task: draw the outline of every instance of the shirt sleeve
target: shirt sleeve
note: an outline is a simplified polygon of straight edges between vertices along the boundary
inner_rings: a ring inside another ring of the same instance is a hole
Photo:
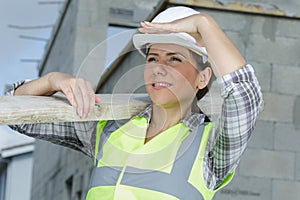
[[[206,178],[209,188],[214,189],[218,187],[222,182],[236,167],[240,160],[241,155],[243,154],[255,125],[256,119],[261,109],[262,101],[262,96],[260,87],[251,65],[247,65],[236,71],[219,78],[218,81],[221,85],[221,96],[224,100],[223,102],[221,116],[216,128],[214,145],[208,153],[208,162],[206,167],[208,167],[210,172]]]
[[[38,139],[46,140],[47,141],[82,152],[90,157],[94,157],[95,137],[96,128],[98,122],[90,121],[92,122],[73,122],[51,123],[24,124],[18,125],[9,125],[10,128],[22,134]]]
[[[23,80],[13,83],[10,88],[6,91],[5,90],[5,95],[9,96],[13,96],[15,92],[16,89],[22,85],[27,82],[28,82],[32,81],[28,79],[27,80]]]
[[[41,139],[60,145],[74,149],[80,151],[89,156],[92,157],[94,156],[95,144],[95,134],[97,126],[98,121],[90,121],[86,122],[73,122],[51,123],[24,124],[18,125],[9,125],[10,128],[20,133],[37,139]],[[8,95],[13,96],[16,89],[22,85],[31,80],[23,80],[25,81],[20,81],[13,84],[11,88],[4,94]]]

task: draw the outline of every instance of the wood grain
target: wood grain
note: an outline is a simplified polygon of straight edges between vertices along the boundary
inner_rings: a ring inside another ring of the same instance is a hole
[[[112,120],[128,119],[137,114],[147,107],[151,102],[151,101],[147,94],[98,94],[102,101],[96,105],[93,112],[86,118],[81,118],[76,114],[76,110],[70,105],[64,96],[53,96],[49,97],[41,96],[0,96],[0,125],[4,125],[36,123],[62,122],[85,121]],[[198,104],[202,111],[212,119],[213,121],[217,119],[221,112],[222,100],[219,95],[219,91],[215,90],[211,90]]]
[[[144,109],[148,105],[150,104],[150,100],[146,94],[101,94],[100,96],[102,100],[98,105],[97,103],[92,114],[87,118],[81,118],[77,115],[75,110],[67,101],[64,97],[58,96],[47,97],[41,96],[0,96],[0,125],[35,123],[58,122],[83,121],[101,120],[122,119],[127,119],[135,115]]]

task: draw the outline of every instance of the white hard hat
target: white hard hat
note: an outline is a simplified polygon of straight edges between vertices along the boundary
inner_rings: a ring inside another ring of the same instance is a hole
[[[151,44],[162,43],[167,43],[180,45],[185,47],[202,56],[204,64],[207,60],[207,53],[206,48],[201,46],[196,42],[195,38],[187,33],[183,32],[177,32],[179,33],[156,34],[135,34],[133,37],[133,43],[135,47],[142,55],[146,56],[147,46]],[[177,6],[175,7],[171,7],[158,14],[152,21],[156,23],[164,23],[187,17],[196,14],[201,13],[191,8],[186,7],[182,6]]]

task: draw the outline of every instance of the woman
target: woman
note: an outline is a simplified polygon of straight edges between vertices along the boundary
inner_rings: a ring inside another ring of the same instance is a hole
[[[262,100],[259,86],[251,66],[247,65],[246,61],[220,28],[212,17],[186,7],[174,7],[166,10],[158,15],[152,22],[142,22],[139,30],[142,34],[135,35],[133,41],[135,46],[146,58],[146,64],[144,74],[146,88],[152,100],[152,105],[119,128],[116,121],[108,121],[75,123],[24,125],[12,127],[20,132],[79,150],[94,158],[95,169],[94,169],[87,199],[212,199],[216,191],[226,185],[231,179],[242,154],[252,133]],[[95,103],[100,101],[87,81],[60,73],[51,73],[36,80],[15,85],[14,95],[50,95],[58,91],[64,92],[71,104],[76,107],[78,115],[86,117],[92,109]],[[195,98],[201,98],[207,91],[213,73],[217,76],[222,88],[222,96],[224,100],[222,111],[218,124],[213,129],[213,123],[208,122],[205,115],[193,109]],[[215,131],[214,138],[211,131]]]

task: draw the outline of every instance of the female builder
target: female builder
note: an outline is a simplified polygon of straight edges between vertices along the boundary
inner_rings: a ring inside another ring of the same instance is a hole
[[[136,34],[133,39],[134,45],[142,54],[146,55],[146,63],[144,74],[146,89],[153,103],[141,113],[120,127],[113,121],[70,123],[60,123],[12,126],[15,130],[30,136],[40,138],[81,151],[94,159],[95,167],[91,180],[90,188],[86,198],[90,200],[99,199],[161,199],[165,200],[182,199],[212,199],[216,191],[226,185],[231,179],[242,154],[245,149],[255,123],[262,100],[260,89],[252,68],[244,59],[236,48],[219,27],[212,17],[185,7],[172,7],[161,13],[151,22],[141,22],[140,34]],[[51,95],[58,91],[63,92],[71,104],[76,107],[78,115],[85,117],[90,113],[95,103],[101,100],[95,95],[89,82],[61,73],[50,73],[38,79],[24,83],[16,84],[11,94],[18,95]],[[207,89],[213,73],[217,76],[222,88],[221,95],[224,99],[221,116],[213,129],[213,123],[207,123],[205,115],[192,109],[195,98],[203,96]],[[215,137],[211,137],[211,131],[215,131]]]

